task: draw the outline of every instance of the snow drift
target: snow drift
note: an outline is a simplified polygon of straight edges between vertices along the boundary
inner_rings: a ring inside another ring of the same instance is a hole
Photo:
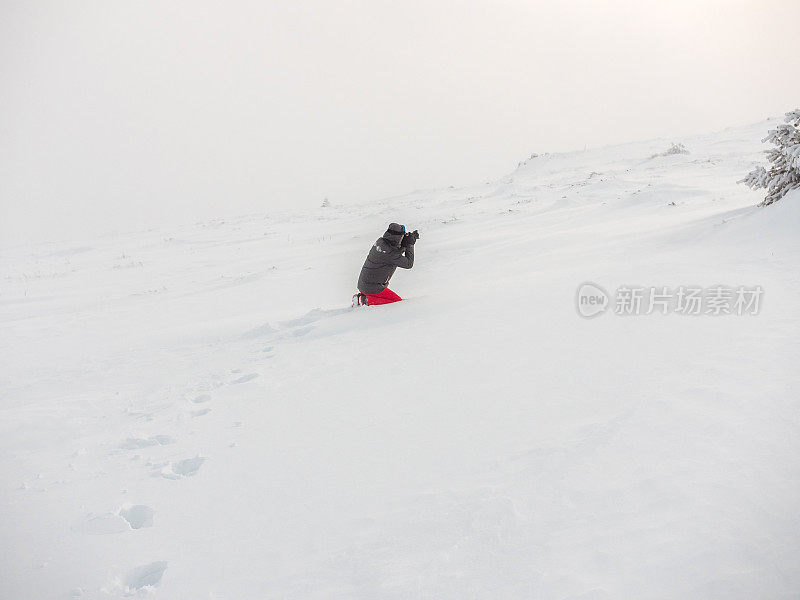
[[[795,191],[770,208],[757,208],[758,195],[734,183],[760,160],[760,141],[769,123],[679,140],[658,140],[573,153],[534,156],[503,180],[472,187],[418,192],[360,206],[326,206],[310,212],[255,215],[80,241],[3,249],[0,300],[2,532],[0,595],[10,598],[95,598],[148,596],[164,598],[789,598],[800,593],[800,415],[797,398],[800,197]],[[760,286],[765,293],[756,315],[604,314],[588,321],[576,313],[575,290],[589,280],[610,291],[623,286]],[[408,301],[384,307],[348,308],[360,266],[370,245],[391,220],[421,231],[414,270],[396,273],[391,286]]]

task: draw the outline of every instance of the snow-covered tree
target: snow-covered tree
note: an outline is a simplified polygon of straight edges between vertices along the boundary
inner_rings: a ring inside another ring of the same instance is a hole
[[[765,151],[771,165],[767,169],[761,165],[752,171],[743,179],[739,183],[743,182],[751,188],[756,189],[764,188],[768,190],[768,194],[759,205],[766,206],[778,201],[790,190],[800,188],[800,108],[786,113],[785,123],[780,125],[761,141],[774,143],[775,148]]]
[[[681,143],[672,143],[670,147],[666,151],[659,153],[654,154],[650,157],[651,159],[655,158],[681,154],[690,154],[689,150]]]

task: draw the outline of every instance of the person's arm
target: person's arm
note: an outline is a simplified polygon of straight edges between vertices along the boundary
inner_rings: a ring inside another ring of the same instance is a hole
[[[395,266],[406,269],[412,268],[414,263],[414,248],[413,243],[409,245],[392,251],[392,252],[387,258],[387,262]]]

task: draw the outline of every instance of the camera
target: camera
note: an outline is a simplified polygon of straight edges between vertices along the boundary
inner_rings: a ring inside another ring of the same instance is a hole
[[[401,242],[401,247],[405,247],[413,244],[420,238],[419,234],[417,229],[412,232],[406,232]]]

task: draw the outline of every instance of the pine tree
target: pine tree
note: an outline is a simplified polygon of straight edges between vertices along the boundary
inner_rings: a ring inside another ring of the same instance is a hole
[[[737,183],[744,183],[752,189],[764,188],[768,190],[768,194],[758,206],[767,206],[779,200],[790,190],[800,188],[800,108],[786,113],[785,123],[780,125],[761,141],[774,143],[775,147],[765,151],[771,164],[767,170],[762,166],[758,167]]]

